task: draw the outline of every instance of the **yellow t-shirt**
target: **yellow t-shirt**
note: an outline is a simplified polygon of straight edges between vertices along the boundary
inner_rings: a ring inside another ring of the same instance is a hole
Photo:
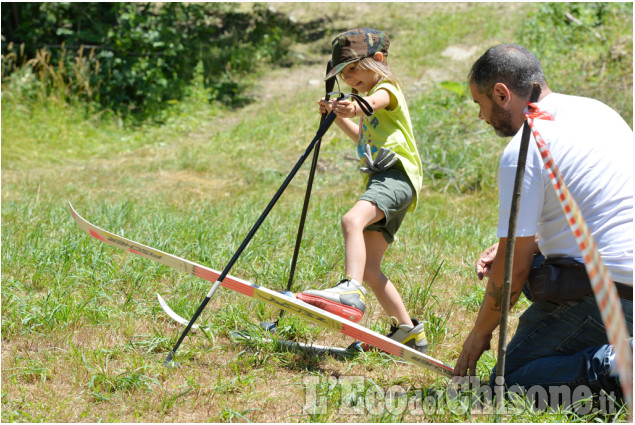
[[[400,88],[384,80],[373,87],[368,94],[369,96],[381,89],[388,91],[391,97],[391,105],[393,99],[397,99],[397,104],[391,111],[387,107],[376,111],[370,116],[363,115],[360,120],[360,128],[357,146],[357,151],[360,158],[360,166],[365,166],[363,159],[366,144],[370,144],[373,160],[381,147],[389,148],[399,158],[393,167],[405,171],[415,191],[415,198],[409,210],[413,211],[416,207],[418,200],[418,195],[422,187],[423,172],[421,160],[415,142],[408,107],[402,92]],[[363,172],[365,186],[367,184],[369,176]]]

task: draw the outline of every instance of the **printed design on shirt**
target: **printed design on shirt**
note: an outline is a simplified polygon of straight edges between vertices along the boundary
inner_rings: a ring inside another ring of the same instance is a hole
[[[372,140],[368,130],[369,125],[376,128],[379,123],[379,121],[374,115],[368,118],[360,117],[359,130],[359,135],[357,145],[357,149],[358,157],[363,160],[366,144],[371,145],[371,153],[374,159],[376,153],[378,152],[378,148],[372,144]]]

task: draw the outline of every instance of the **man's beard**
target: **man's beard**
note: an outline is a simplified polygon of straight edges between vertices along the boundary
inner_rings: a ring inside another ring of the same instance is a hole
[[[497,135],[501,137],[513,137],[517,133],[518,129],[514,129],[512,126],[511,112],[502,108],[495,102],[493,102],[492,114],[492,118],[490,124],[494,129]]]

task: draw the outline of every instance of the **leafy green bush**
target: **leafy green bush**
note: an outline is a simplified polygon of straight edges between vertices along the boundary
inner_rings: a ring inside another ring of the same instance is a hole
[[[15,3],[2,9],[3,47],[3,81],[22,66],[30,67],[47,89],[64,86],[65,98],[72,94],[99,102],[103,106],[124,114],[143,118],[154,115],[170,101],[182,99],[199,69],[209,90],[211,100],[219,100],[232,106],[249,100],[242,94],[249,85],[248,74],[254,71],[259,62],[265,60],[279,60],[286,55],[291,41],[297,32],[294,24],[284,16],[257,3],[250,12],[237,11],[237,4],[209,3],[193,4],[171,3]]]
[[[553,2],[539,4],[536,11],[523,20],[517,33],[518,43],[524,45],[540,59],[550,86],[553,90],[565,93],[596,98],[613,107],[622,115],[627,122],[632,123],[633,53],[633,4],[604,2],[600,3],[566,3]],[[570,78],[572,70],[581,78]],[[607,76],[610,76],[611,84],[607,85]],[[571,69],[571,64],[575,64],[575,71]]]
[[[541,3],[536,5],[535,11],[525,17],[511,42],[526,46],[541,62],[550,88],[557,92],[595,98],[615,108],[629,124],[633,121],[633,91],[632,3]],[[478,122],[476,109],[469,95],[467,82],[444,81],[432,90],[410,102],[411,117],[424,168],[425,184],[437,189],[452,190],[461,193],[483,190],[495,190],[498,159],[505,140],[494,137],[492,129]],[[576,79],[571,77],[572,64],[575,64]]]
[[[608,39],[608,34],[604,34],[607,22],[616,14],[632,14],[632,3],[554,3],[541,3],[535,12],[523,21],[518,34],[523,44],[536,54],[541,56],[556,57],[585,47],[590,51],[602,51]]]

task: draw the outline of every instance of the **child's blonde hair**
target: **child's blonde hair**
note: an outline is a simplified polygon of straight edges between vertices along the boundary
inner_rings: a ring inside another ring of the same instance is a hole
[[[365,70],[369,70],[379,75],[381,80],[386,80],[397,87],[400,87],[400,83],[398,79],[390,67],[387,60],[386,56],[384,56],[383,61],[378,61],[371,57],[367,57],[360,60],[357,63],[360,68]],[[352,89],[353,93],[357,93],[357,89]]]

